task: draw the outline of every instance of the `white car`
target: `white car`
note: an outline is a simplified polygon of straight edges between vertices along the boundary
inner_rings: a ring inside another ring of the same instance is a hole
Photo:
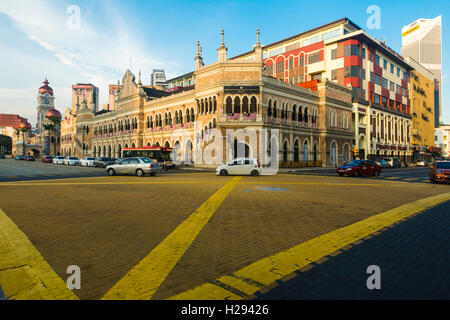
[[[80,165],[80,161],[79,158],[75,157],[66,157],[64,160],[64,164],[67,165],[73,165],[75,166]]]
[[[92,167],[94,166],[94,160],[97,158],[93,157],[85,157],[80,160],[80,164],[81,166]]]
[[[61,156],[57,156],[53,158],[52,163],[55,164],[64,165],[64,163],[65,157]]]
[[[261,168],[258,160],[254,158],[238,158],[233,160],[226,164],[219,165],[216,170],[216,174],[221,176],[234,175],[249,175],[256,176],[261,175]]]
[[[427,166],[427,162],[424,160],[420,160],[416,162],[417,167],[418,166],[425,167]]]

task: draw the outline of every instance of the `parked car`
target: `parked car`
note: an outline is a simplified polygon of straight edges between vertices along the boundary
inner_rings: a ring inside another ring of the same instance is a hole
[[[402,166],[400,160],[398,158],[392,157],[387,157],[383,159],[387,164],[390,168],[400,168]]]
[[[75,166],[80,165],[80,161],[79,158],[75,157],[66,157],[64,160],[64,164],[67,165],[73,165]]]
[[[238,158],[231,161],[226,164],[219,165],[216,169],[216,174],[221,176],[234,175],[248,175],[257,176],[261,175],[261,168],[260,164],[258,160],[253,158]]]
[[[136,175],[141,177],[147,174],[154,176],[156,173],[161,172],[161,166],[156,162],[152,161],[152,159],[144,157],[136,157],[134,158],[127,158],[122,160],[118,163],[113,164],[106,166],[106,172],[111,176],[118,174],[131,174]]]
[[[24,157],[26,158],[23,160],[30,161],[35,161],[35,160],[34,156],[29,155]]]
[[[95,157],[85,157],[80,160],[80,164],[81,166],[92,167],[94,166],[94,163]]]
[[[6,159],[5,155],[1,154],[0,155],[0,159]]]
[[[354,176],[359,176],[370,175],[377,176],[381,174],[381,166],[377,165],[375,161],[369,160],[354,160],[343,166],[339,166],[337,169],[337,173],[341,176],[347,175]]]
[[[25,157],[21,155],[19,155],[15,157],[15,160],[25,160]]]
[[[450,161],[436,161],[433,165],[431,170],[430,173],[430,180],[432,183],[443,182],[450,182]]]
[[[429,165],[428,164],[426,160],[420,160],[416,162],[416,165],[421,167],[425,167]]]
[[[117,163],[117,159],[113,158],[98,157],[93,161],[94,167],[98,167],[105,168],[109,165],[111,165]]]
[[[44,163],[53,163],[53,158],[55,158],[51,156],[47,156],[45,157],[41,160],[43,164]]]
[[[64,161],[65,157],[63,156],[57,156],[53,158],[52,163],[54,164],[63,165],[64,163]]]

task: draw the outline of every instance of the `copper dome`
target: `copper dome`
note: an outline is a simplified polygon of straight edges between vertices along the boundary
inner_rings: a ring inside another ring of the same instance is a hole
[[[52,109],[48,111],[45,115],[46,118],[48,119],[52,118],[56,118],[61,119],[61,115],[59,111],[55,109]]]
[[[46,78],[44,82],[44,86],[40,87],[39,89],[39,93],[43,94],[48,93],[51,95],[53,95],[53,90],[49,85],[48,86],[49,82]]]

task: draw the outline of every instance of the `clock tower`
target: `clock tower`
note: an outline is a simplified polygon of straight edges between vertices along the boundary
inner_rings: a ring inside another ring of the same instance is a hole
[[[43,125],[44,125],[46,120],[45,116],[48,111],[54,108],[54,102],[53,89],[49,85],[49,81],[45,78],[44,86],[40,87],[37,99],[38,100],[37,115],[37,126],[36,124],[37,133],[40,134],[44,131]]]

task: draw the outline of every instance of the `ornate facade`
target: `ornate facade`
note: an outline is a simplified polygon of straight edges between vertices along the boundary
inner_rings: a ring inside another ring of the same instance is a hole
[[[218,62],[204,66],[200,46],[197,46],[196,65],[194,73],[196,85],[165,92],[142,84],[139,76],[138,82],[131,71],[127,70],[116,92],[115,109],[95,112],[86,107],[81,107],[78,112],[67,110],[65,119],[62,123],[62,155],[120,157],[124,147],[163,146],[175,148],[183,160],[192,159],[195,165],[201,166],[206,165],[201,158],[197,158],[192,154],[193,150],[207,151],[215,132],[221,132],[223,158],[217,161],[221,163],[233,157],[233,142],[230,138],[230,132],[256,130],[259,140],[261,132],[278,132],[277,141],[280,165],[284,167],[315,166],[334,166],[351,159],[352,139],[352,90],[342,85],[326,81],[315,84],[314,88],[306,88],[281,81],[265,73],[262,50],[258,40],[253,50],[253,59],[227,59],[222,31],[222,39],[218,52]],[[258,157],[258,153],[245,135],[244,139],[234,136],[235,142],[245,145],[245,156]],[[255,146],[260,149],[262,139]]]

